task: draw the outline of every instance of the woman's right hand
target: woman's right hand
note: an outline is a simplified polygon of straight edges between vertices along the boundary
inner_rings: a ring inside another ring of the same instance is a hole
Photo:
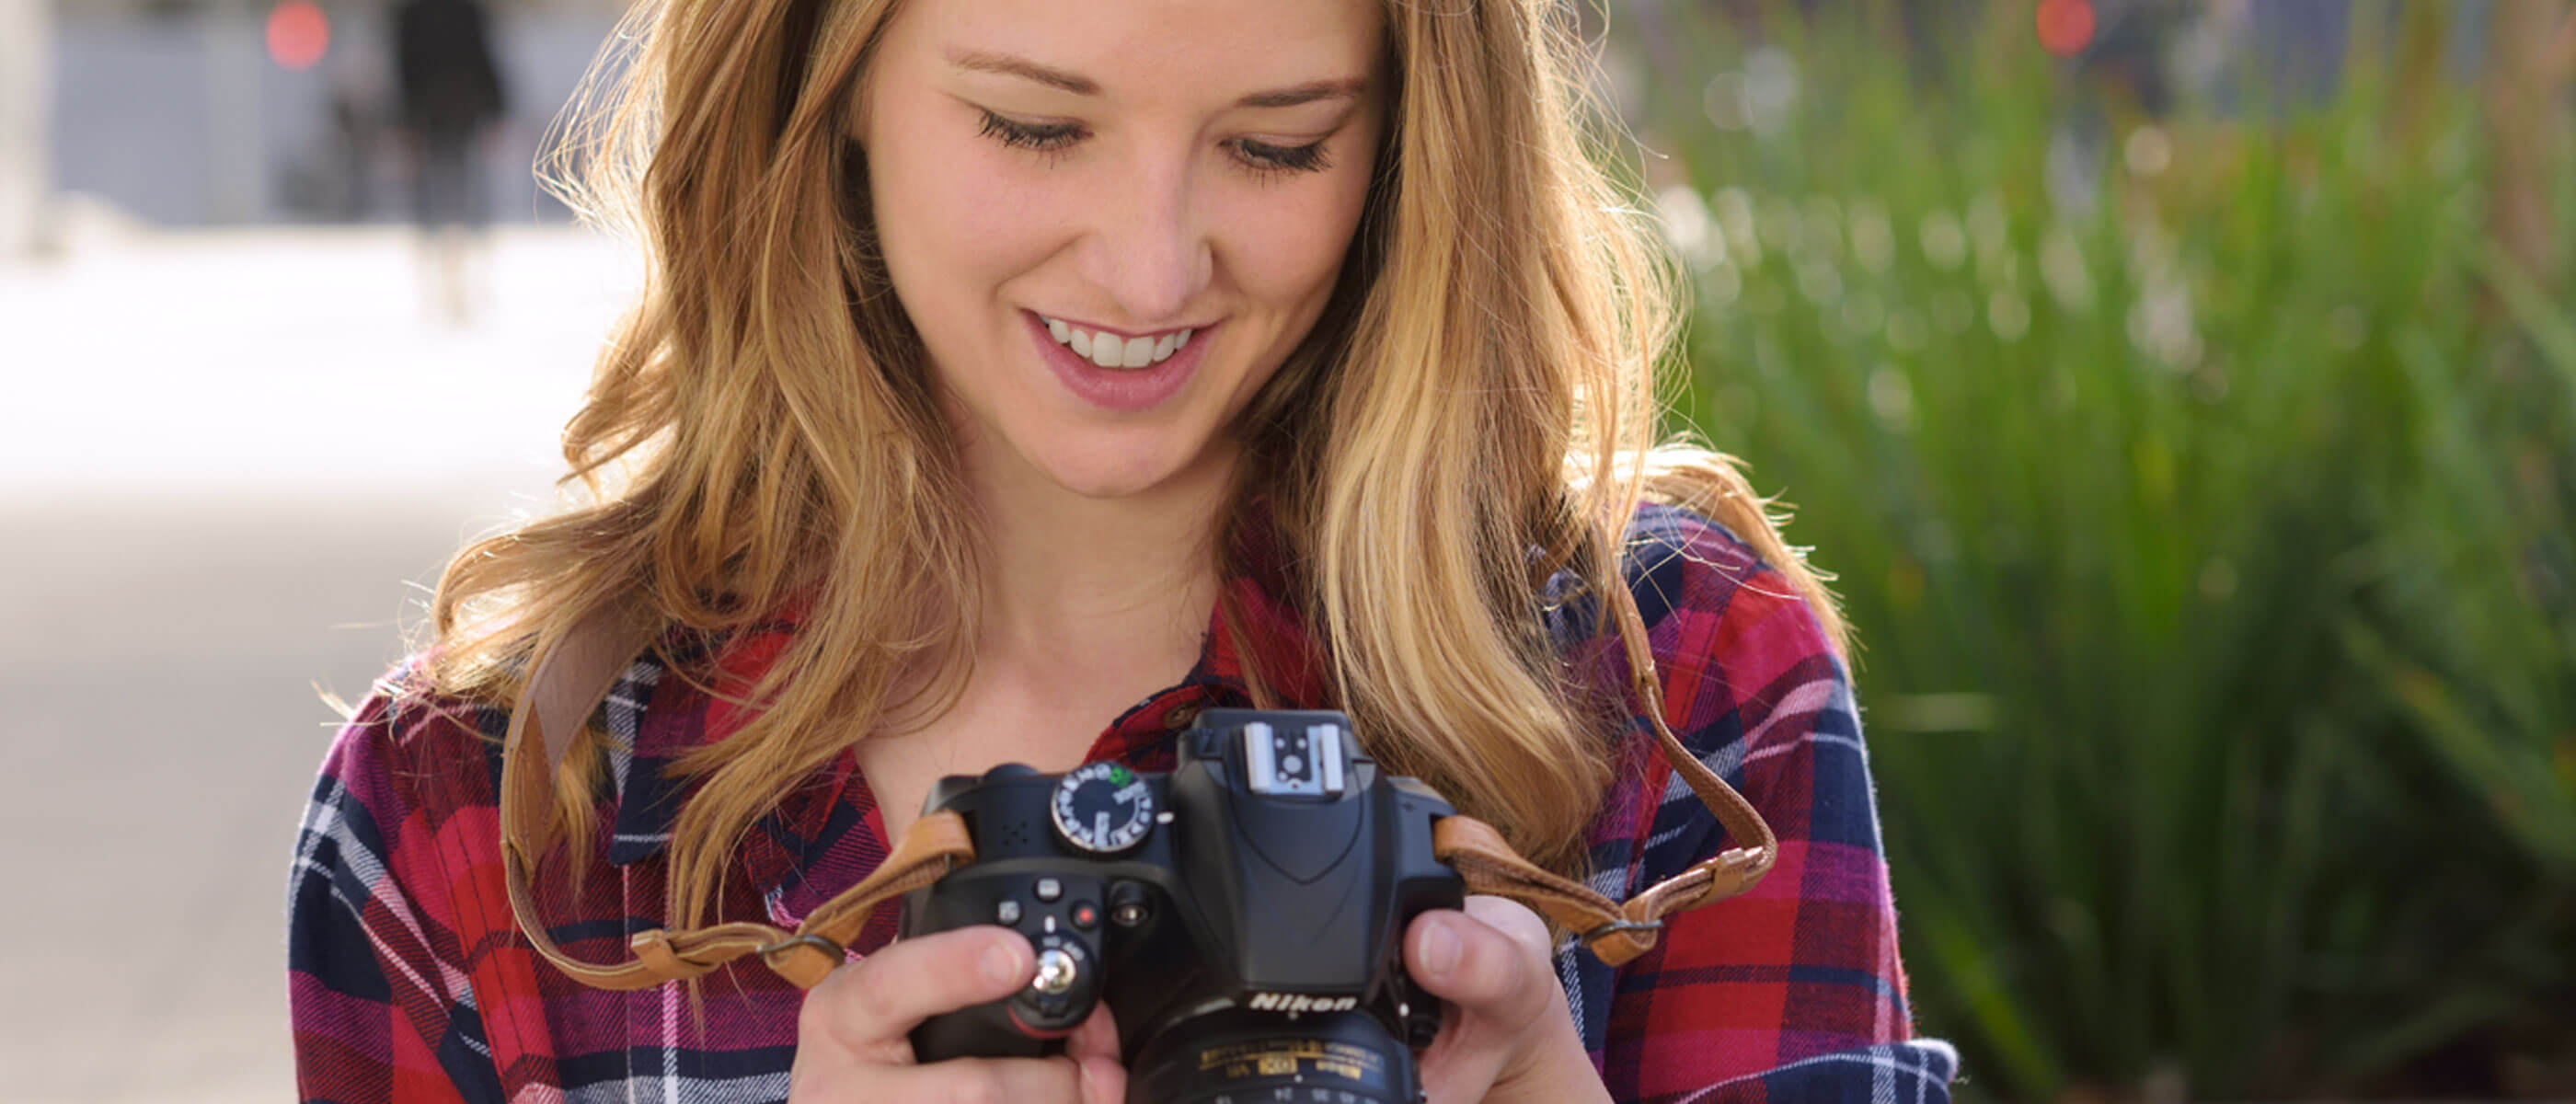
[[[1123,1104],[1126,1074],[1119,1057],[1116,1027],[1104,1002],[1068,1039],[1064,1055],[1044,1058],[964,1058],[917,1064],[908,1033],[928,1017],[1009,996],[1032,981],[1035,956],[1026,938],[1007,928],[981,924],[898,941],[855,963],[845,964],[808,992],[800,1013],[797,1049],[791,1071],[790,1104],[850,1104],[889,1100],[936,1102],[1009,1102],[1013,1104]]]

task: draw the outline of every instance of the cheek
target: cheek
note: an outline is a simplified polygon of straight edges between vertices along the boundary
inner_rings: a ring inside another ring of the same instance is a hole
[[[1337,180],[1332,187],[1269,190],[1247,193],[1239,214],[1228,220],[1241,246],[1229,265],[1268,308],[1293,317],[1299,331],[1322,310],[1348,253],[1365,199],[1364,180],[1353,184]]]
[[[885,131],[885,156],[870,156],[872,206],[890,270],[905,290],[942,295],[974,294],[971,282],[998,283],[1025,264],[1035,228],[1045,215],[1030,202],[1037,195],[1010,164],[970,129],[916,125]],[[903,117],[918,120],[929,113],[914,110]]]

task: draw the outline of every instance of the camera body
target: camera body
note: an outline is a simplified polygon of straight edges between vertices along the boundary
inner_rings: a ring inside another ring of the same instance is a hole
[[[905,897],[900,930],[907,937],[978,924],[1001,924],[1025,934],[1039,955],[1038,977],[1016,996],[928,1019],[911,1034],[917,1060],[1048,1054],[1105,999],[1119,1024],[1132,1101],[1312,1100],[1412,1104],[1420,1095],[1410,1049],[1428,1045],[1441,1023],[1441,1005],[1403,971],[1401,941],[1410,919],[1427,909],[1460,907],[1464,881],[1434,854],[1433,825],[1456,810],[1418,780],[1380,773],[1339,712],[1210,709],[1181,737],[1174,771],[1155,775],[1100,761],[1057,776],[1009,763],[978,776],[948,776],[932,788],[924,812],[955,811],[967,822],[977,858]]]

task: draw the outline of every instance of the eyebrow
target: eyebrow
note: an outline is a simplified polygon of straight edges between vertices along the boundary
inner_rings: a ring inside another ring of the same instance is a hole
[[[980,51],[950,49],[946,57],[956,69],[1017,76],[1078,95],[1093,96],[1100,93],[1098,84],[1084,77],[1048,67],[1014,55]],[[1260,108],[1290,107],[1326,99],[1357,99],[1364,95],[1369,85],[1364,77],[1312,81],[1295,86],[1245,95],[1237,101],[1237,107]]]

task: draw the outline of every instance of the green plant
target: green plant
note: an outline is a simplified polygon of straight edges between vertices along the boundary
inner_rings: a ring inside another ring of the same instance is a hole
[[[1892,7],[1829,5],[1818,23],[1774,11],[1755,49],[1687,16],[1625,52],[1659,58],[1634,127],[1667,172],[1651,186],[1694,281],[1693,382],[1675,412],[1803,509],[1789,534],[1835,572],[1862,644],[1858,665],[1920,1023],[1966,1049],[1971,1092],[2007,1096],[2504,1091],[2518,1051],[2576,1047],[2562,1010],[2576,997],[2576,408],[2576,318],[2567,295],[2518,272],[2483,236],[2479,102],[2435,67],[2381,64],[2392,28],[2366,28],[2331,99],[2251,116],[2149,118],[2040,51],[2020,5],[1994,5],[1912,65]],[[2439,34],[2419,5],[2404,32]]]

